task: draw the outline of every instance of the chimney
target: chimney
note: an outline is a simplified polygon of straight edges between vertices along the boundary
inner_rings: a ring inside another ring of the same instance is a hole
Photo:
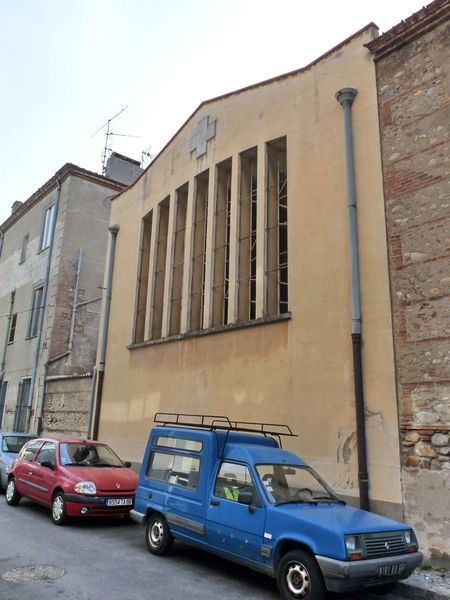
[[[127,185],[131,184],[140,176],[143,171],[138,161],[113,151],[108,159],[104,175],[109,178],[118,181]]]
[[[14,214],[23,204],[24,203],[20,201],[16,201],[12,204],[11,209],[11,214]]]

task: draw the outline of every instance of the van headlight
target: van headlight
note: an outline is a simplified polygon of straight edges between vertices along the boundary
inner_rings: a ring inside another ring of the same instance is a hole
[[[345,535],[345,541],[347,556],[347,560],[358,560],[362,559],[363,553],[362,545],[361,536],[357,535]]]
[[[413,530],[405,530],[403,533],[407,551],[408,553],[412,553],[417,551],[418,549],[418,544],[417,539]]]
[[[83,494],[88,494],[93,495],[97,493],[96,486],[94,482],[90,481],[82,481],[78,483],[74,486],[74,490],[78,493]]]

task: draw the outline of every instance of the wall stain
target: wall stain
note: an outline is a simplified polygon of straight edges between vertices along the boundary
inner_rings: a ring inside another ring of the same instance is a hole
[[[338,437],[339,443],[337,450],[337,462],[347,464],[350,462],[353,452],[356,447],[356,432],[353,432],[349,435],[343,440],[343,435],[341,429],[338,433]]]

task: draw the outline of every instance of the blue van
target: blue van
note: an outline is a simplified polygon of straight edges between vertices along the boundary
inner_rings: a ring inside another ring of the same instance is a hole
[[[233,422],[222,416],[157,413],[144,455],[131,518],[146,525],[146,542],[150,552],[159,556],[168,552],[175,538],[275,577],[281,597],[287,599],[322,600],[328,591],[347,592],[370,586],[383,585],[408,577],[423,560],[414,531],[406,525],[372,513],[347,506],[315,471],[296,455],[281,448],[281,435],[293,435],[288,426],[270,424]]]

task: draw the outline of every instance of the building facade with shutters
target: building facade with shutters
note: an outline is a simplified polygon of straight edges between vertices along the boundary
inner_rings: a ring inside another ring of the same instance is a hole
[[[67,163],[24,203],[15,202],[12,214],[0,227],[0,427],[7,430],[26,431],[52,434],[87,435],[90,392],[97,342],[111,198],[127,185]]]
[[[300,436],[287,444],[306,459],[345,497],[357,504],[359,492],[352,336],[351,280],[349,258],[348,196],[344,110],[335,93],[349,88],[357,93],[351,107],[358,213],[360,289],[363,330],[362,356],[366,418],[367,457],[371,508],[401,519],[403,515],[395,378],[375,69],[367,44],[376,37],[377,28],[371,24],[305,68],[202,103],[133,185],[113,199],[111,221],[114,231],[114,263],[108,324],[102,325],[107,334],[106,355],[101,389],[97,396],[100,438],[112,442],[121,454],[138,463],[142,455],[155,411],[226,415],[235,420],[286,423]]]

